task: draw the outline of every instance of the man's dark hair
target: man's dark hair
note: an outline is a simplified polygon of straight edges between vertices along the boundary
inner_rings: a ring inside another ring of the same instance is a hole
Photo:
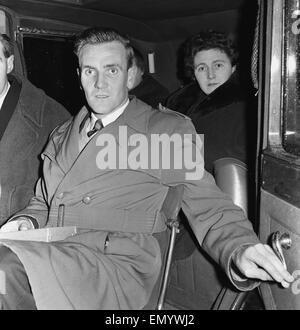
[[[184,46],[184,63],[186,74],[186,76],[190,78],[194,77],[194,58],[198,52],[204,50],[217,49],[223,52],[227,55],[231,62],[232,66],[236,65],[238,61],[238,53],[236,48],[232,40],[225,34],[220,32],[209,30],[210,31],[201,32],[191,37],[185,41]]]
[[[14,44],[12,40],[5,34],[0,34],[0,42],[2,43],[3,47],[3,52],[5,57],[7,58],[14,54]]]
[[[79,35],[77,37],[75,41],[74,47],[74,51],[78,58],[81,51],[84,46],[89,45],[95,45],[103,43],[111,42],[116,41],[120,42],[125,48],[127,53],[127,67],[130,68],[133,62],[133,49],[128,38],[123,36],[114,29],[108,28],[93,27],[85,30]]]
[[[133,60],[136,66],[144,73],[146,68],[145,67],[145,63],[144,58],[142,54],[137,48],[133,47],[134,54],[134,58]]]

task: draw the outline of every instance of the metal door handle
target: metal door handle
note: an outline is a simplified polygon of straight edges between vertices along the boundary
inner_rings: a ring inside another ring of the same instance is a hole
[[[275,253],[282,263],[286,270],[287,268],[284,256],[282,250],[282,248],[287,249],[291,248],[292,242],[290,235],[287,233],[285,233],[281,235],[279,231],[277,231],[273,233],[271,237],[271,241],[272,247]]]

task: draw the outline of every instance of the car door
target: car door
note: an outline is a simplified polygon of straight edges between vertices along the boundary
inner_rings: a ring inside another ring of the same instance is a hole
[[[262,136],[260,172],[260,222],[259,231],[261,240],[266,243],[273,244],[274,249],[283,255],[289,272],[294,275],[295,280],[288,290],[273,282],[261,284],[261,291],[266,309],[300,309],[300,0],[267,0],[265,4],[265,40],[264,57],[261,62],[261,92],[260,105],[262,117]]]

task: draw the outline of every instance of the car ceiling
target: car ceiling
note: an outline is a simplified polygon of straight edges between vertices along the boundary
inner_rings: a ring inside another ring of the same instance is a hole
[[[133,19],[147,21],[170,19],[182,17],[197,16],[205,13],[222,11],[240,8],[247,0],[46,0],[38,0],[37,2],[57,3],[66,4],[73,6],[75,6],[123,16]]]

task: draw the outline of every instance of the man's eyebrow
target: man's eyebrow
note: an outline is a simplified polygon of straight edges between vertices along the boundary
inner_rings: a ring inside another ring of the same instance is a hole
[[[90,65],[83,65],[82,64],[81,69],[86,69],[87,68],[92,69],[96,69],[96,68]]]
[[[113,64],[107,64],[103,66],[104,69],[116,67],[120,68],[122,71],[122,66],[116,63],[117,64],[111,63]],[[96,67],[95,67],[91,65],[85,64],[86,65],[82,65],[80,69],[82,70],[85,69],[92,69],[96,70]]]
[[[121,69],[122,71],[122,66],[121,65],[116,63],[117,64],[111,63],[113,64],[107,64],[103,67],[106,68],[108,68],[117,67]]]

